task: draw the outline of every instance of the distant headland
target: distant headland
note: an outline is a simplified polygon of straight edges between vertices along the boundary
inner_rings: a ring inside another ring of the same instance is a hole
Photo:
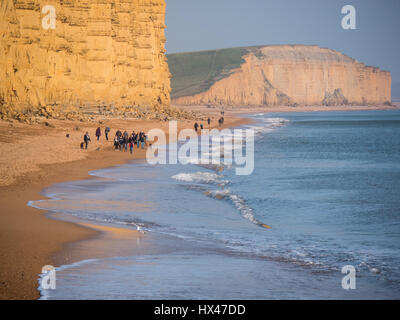
[[[391,105],[391,72],[383,71],[378,68],[368,66],[334,50],[306,45],[273,45],[269,46],[246,47],[173,54],[167,55],[172,78],[171,82],[173,103],[180,105],[273,106],[281,105],[290,106],[308,106],[312,105],[329,106],[352,105]]]

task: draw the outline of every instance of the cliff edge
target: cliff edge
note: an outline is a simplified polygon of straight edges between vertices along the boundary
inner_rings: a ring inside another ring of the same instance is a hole
[[[170,70],[172,74],[171,84],[173,102],[182,105],[229,105],[233,106],[260,105],[272,106],[277,105],[346,105],[389,104],[391,100],[391,77],[389,72],[365,65],[339,52],[317,46],[295,45],[278,45],[274,46],[248,47],[188,53],[171,54],[167,56]]]
[[[31,0],[1,0],[0,5],[0,107],[6,112],[13,110],[21,111],[30,110],[48,105],[56,105],[65,107],[102,105],[115,107],[140,106],[152,107],[170,104],[170,75],[165,56],[165,0],[91,0],[83,1],[73,0],[53,1]],[[43,29],[42,21],[47,15],[42,12],[44,5],[51,5],[55,8],[56,22],[54,29]]]

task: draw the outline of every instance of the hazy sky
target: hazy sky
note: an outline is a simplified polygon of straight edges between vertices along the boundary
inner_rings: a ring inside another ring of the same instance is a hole
[[[171,53],[243,46],[275,44],[312,44],[337,50],[368,65],[377,66],[392,73],[392,97],[400,97],[400,0],[236,0],[166,0],[167,6],[167,14],[166,19],[167,53]],[[353,5],[356,10],[356,30],[344,30],[341,25],[342,15],[341,10],[344,5]]]

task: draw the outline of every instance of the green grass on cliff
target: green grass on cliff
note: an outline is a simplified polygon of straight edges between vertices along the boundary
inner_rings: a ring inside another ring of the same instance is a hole
[[[239,67],[244,61],[243,56],[248,53],[248,49],[244,48],[233,48],[229,49],[223,49],[217,50],[182,53],[171,54],[167,55],[169,68],[172,75],[171,84],[172,90],[171,95],[172,99],[184,96],[189,96],[206,91],[216,82],[230,74],[232,69]]]

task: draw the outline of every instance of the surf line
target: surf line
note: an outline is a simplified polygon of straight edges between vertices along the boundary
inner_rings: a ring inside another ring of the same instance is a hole
[[[220,192],[222,191],[221,189],[219,193],[214,191],[206,191],[202,193],[207,196],[212,197],[219,200],[230,199],[241,214],[243,218],[247,219],[247,220],[256,225],[267,229],[272,229],[272,227],[260,221],[256,218],[254,216],[252,212],[253,210],[246,205],[242,199],[237,196],[231,194],[227,189],[225,193]],[[244,213],[243,206],[247,206]]]
[[[155,128],[147,132],[147,139],[151,144],[146,153],[146,159],[148,164],[153,165],[177,164],[178,162],[183,165],[192,164],[200,164],[205,165],[212,164],[228,166],[235,164],[235,175],[251,175],[254,170],[254,129],[235,129],[231,130],[226,128],[221,130],[215,129],[209,130],[204,128],[200,137],[196,131],[192,129],[183,129],[178,132],[177,121],[169,121],[169,142],[167,145],[167,135],[163,130]],[[178,141],[181,142],[178,149]],[[210,146],[213,151],[210,153]]]

